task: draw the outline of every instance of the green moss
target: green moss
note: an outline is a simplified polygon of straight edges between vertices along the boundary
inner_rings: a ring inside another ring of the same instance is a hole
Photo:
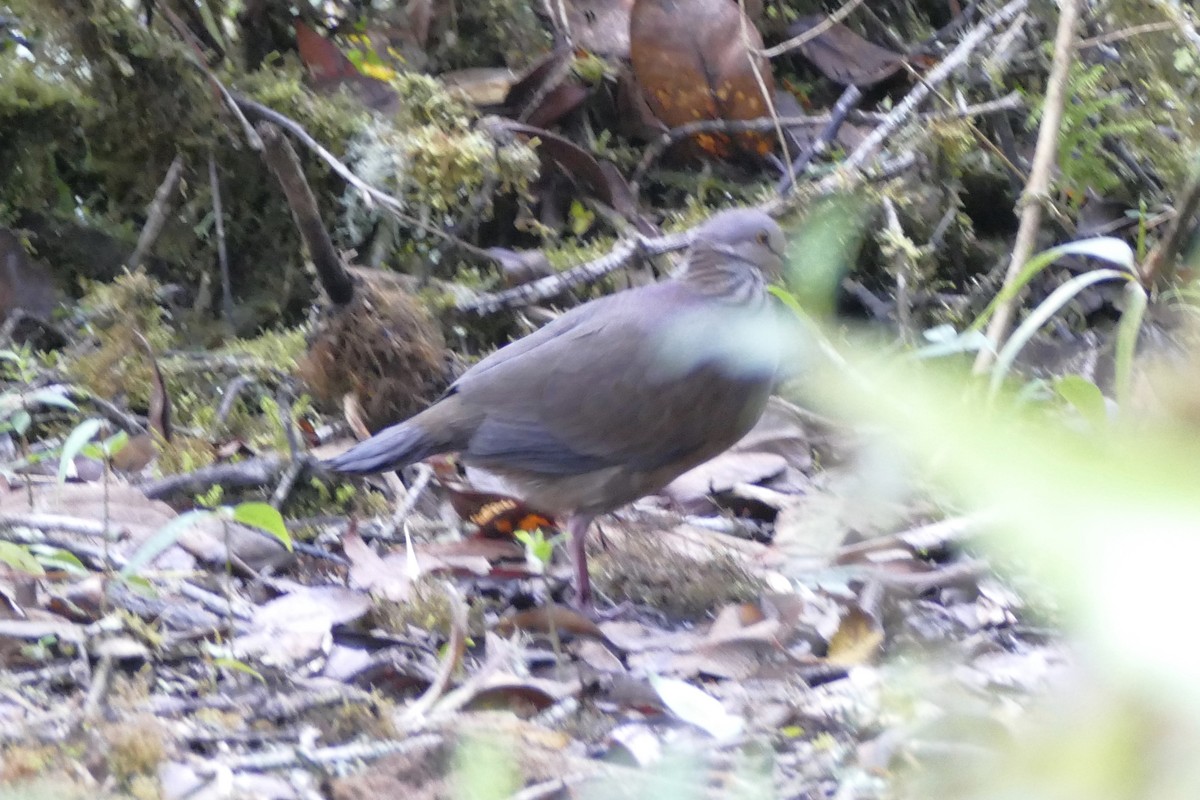
[[[534,4],[521,0],[476,0],[472,2],[455,4],[456,13],[443,15],[435,24],[449,26],[435,37],[439,43],[433,54],[439,71],[479,66],[495,66],[500,63],[520,68],[551,47],[551,40],[546,28],[537,17]]]
[[[159,284],[142,270],[127,272],[110,284],[85,282],[86,293],[79,304],[88,319],[87,328],[93,339],[90,344],[75,348],[61,360],[60,366],[70,378],[103,398],[127,397],[133,406],[147,408],[151,390],[151,364],[136,334],[144,335],[157,354],[174,346],[174,334],[164,323],[163,312],[156,299]]]
[[[217,351],[216,355],[246,356],[268,368],[290,373],[295,369],[297,360],[302,356],[306,348],[305,330],[299,327],[267,331],[256,337],[247,339],[235,339],[228,342],[224,347]]]
[[[30,197],[52,198],[55,204],[66,202],[69,208],[74,203],[70,197],[62,197],[63,184],[60,172],[60,160],[69,163],[81,161],[84,154],[78,126],[93,104],[78,86],[36,69],[33,65],[10,54],[0,54],[0,72],[4,77],[0,84],[0,163],[8,165],[5,180],[0,183],[0,205],[13,206]]]

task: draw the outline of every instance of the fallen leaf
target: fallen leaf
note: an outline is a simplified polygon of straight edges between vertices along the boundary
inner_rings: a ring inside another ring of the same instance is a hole
[[[498,633],[506,636],[517,630],[547,634],[557,630],[560,635],[567,635],[588,637],[606,642],[610,641],[595,623],[575,610],[562,605],[552,605],[539,607],[514,613],[504,617],[495,626]]]
[[[728,713],[719,701],[695,686],[685,681],[651,675],[649,681],[669,711],[677,717],[704,730],[720,741],[728,740],[738,736],[744,727],[744,722],[741,718]]]
[[[357,533],[349,533],[342,538],[343,553],[351,563],[348,577],[350,586],[372,593],[392,602],[402,602],[408,598],[411,586],[407,575],[405,559],[393,556],[390,560],[381,557],[365,543]]]
[[[878,622],[856,606],[851,608],[843,615],[837,630],[830,639],[826,657],[828,663],[840,666],[857,666],[871,662],[878,653],[884,640],[884,633]]]
[[[887,79],[901,69],[904,59],[902,55],[868,41],[843,24],[836,23],[798,47],[799,51],[826,77],[839,84],[867,87]],[[799,18],[788,27],[787,38],[801,35],[827,20],[824,15],[811,15]]]
[[[589,90],[569,66],[575,55],[571,49],[563,47],[547,54],[533,63],[524,73],[513,82],[504,99],[504,106],[509,116],[523,120],[525,124],[543,128],[551,126],[576,109],[588,98]]]
[[[762,36],[736,3],[725,0],[636,0],[631,13],[630,46],[633,71],[648,105],[660,120],[672,128],[700,120],[738,120],[768,116],[774,87],[770,62],[752,52],[762,48]],[[701,133],[691,139],[704,153],[725,158],[743,151],[763,156],[775,148],[774,136],[748,132],[734,137],[717,133]]]

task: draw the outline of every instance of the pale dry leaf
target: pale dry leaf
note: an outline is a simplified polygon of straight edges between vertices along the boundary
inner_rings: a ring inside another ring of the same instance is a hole
[[[276,599],[257,609],[249,625],[250,630],[233,640],[229,648],[236,658],[257,657],[265,663],[280,666],[288,666],[302,663],[329,649],[332,626],[356,620],[372,608],[370,599],[365,593],[337,586],[307,587]]]
[[[402,602],[408,598],[411,586],[405,567],[408,557],[399,558],[394,555],[386,558],[380,556],[366,544],[358,534],[352,533],[343,537],[343,553],[351,563],[348,578],[351,586],[368,592],[393,602]]]

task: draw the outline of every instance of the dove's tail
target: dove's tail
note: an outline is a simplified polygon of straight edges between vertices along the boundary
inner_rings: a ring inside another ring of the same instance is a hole
[[[337,456],[324,462],[324,466],[336,472],[352,474],[367,474],[397,470],[433,455],[464,449],[468,432],[466,426],[454,407],[453,398],[448,398],[404,422],[388,427]]]

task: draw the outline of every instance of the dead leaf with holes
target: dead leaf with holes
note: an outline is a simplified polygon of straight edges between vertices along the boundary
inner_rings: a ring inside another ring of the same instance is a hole
[[[843,24],[836,23],[799,46],[799,51],[815,68],[832,81],[844,85],[851,85],[863,88],[879,83],[891,77],[902,68],[905,56],[870,42]],[[809,15],[796,20],[787,30],[788,39],[801,35],[826,22],[827,18],[823,15]]]
[[[753,53],[762,48],[761,35],[737,4],[726,0],[635,0],[630,22],[630,47],[634,74],[652,111],[670,128],[702,120],[740,120],[764,117],[770,114],[769,98],[773,95],[774,83],[769,61]],[[722,158],[741,154],[766,155],[776,144],[772,134],[746,133],[733,136],[717,133],[701,133],[691,139],[693,149]]]

